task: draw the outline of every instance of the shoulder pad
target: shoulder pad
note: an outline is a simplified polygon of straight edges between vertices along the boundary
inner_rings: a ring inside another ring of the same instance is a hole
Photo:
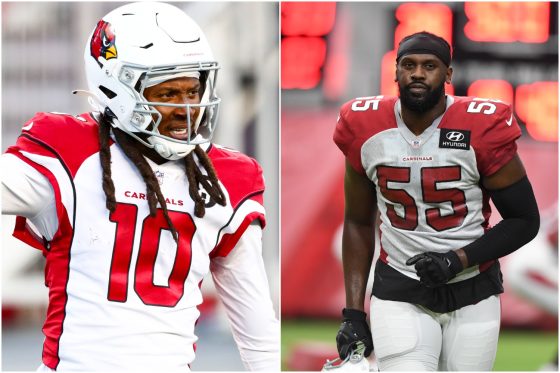
[[[213,144],[208,154],[216,171],[218,178],[224,185],[228,192],[232,206],[235,208],[242,202],[248,198],[254,199],[262,205],[263,201],[262,195],[264,191],[265,187],[262,168],[256,160],[238,151],[220,146],[220,145]]]
[[[358,97],[343,104],[340,111],[341,115],[352,115],[352,113],[368,113],[372,115],[386,114],[387,111],[392,112],[394,104],[397,98],[393,96],[388,96],[378,95],[376,96],[372,96]]]
[[[516,147],[515,140],[521,136],[521,131],[514,115],[512,105],[498,100],[484,99],[473,97],[455,97],[455,101],[444,116],[440,127],[445,128],[470,131],[471,135],[470,143],[477,156],[477,166],[482,175],[491,175],[508,162],[516,153]]]
[[[389,129],[397,127],[394,111],[394,106],[398,97],[371,96],[358,98],[345,103],[341,108],[333,136],[334,141],[346,157],[355,170],[361,173],[365,172],[362,167],[360,151],[362,146],[365,141],[380,132]]]
[[[449,108],[459,114],[466,114],[471,120],[475,119],[476,125],[485,124],[492,124],[501,121],[509,120],[513,112],[511,104],[497,100],[473,97],[467,97],[455,96],[455,103]],[[512,122],[508,121],[507,125],[511,126]]]
[[[22,132],[15,146],[20,151],[24,151],[57,157],[61,162],[67,166],[70,172],[74,175],[82,161],[99,150],[98,139],[98,124],[88,113],[77,116],[73,116],[69,114],[39,112],[22,127]]]

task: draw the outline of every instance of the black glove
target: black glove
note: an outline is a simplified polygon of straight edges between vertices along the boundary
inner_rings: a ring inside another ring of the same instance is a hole
[[[341,359],[345,359],[351,350],[355,349],[357,342],[363,342],[365,346],[364,356],[369,356],[373,350],[373,344],[371,332],[366,320],[366,313],[358,310],[345,308],[342,312],[343,318],[343,322],[342,322],[336,338],[338,352]]]
[[[420,281],[428,287],[436,287],[444,285],[450,280],[456,276],[456,274],[462,271],[463,267],[459,257],[454,251],[449,251],[443,254],[434,252],[428,252],[416,255],[406,261],[406,265],[415,265],[416,274],[420,277]]]

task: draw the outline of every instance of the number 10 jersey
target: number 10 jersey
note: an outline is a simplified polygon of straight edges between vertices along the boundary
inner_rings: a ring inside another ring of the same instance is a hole
[[[25,126],[16,144],[7,151],[46,177],[54,190],[57,221],[52,238],[33,240],[23,218],[18,218],[15,235],[42,250],[46,258],[45,278],[49,291],[49,306],[43,330],[46,336],[43,351],[43,363],[53,370],[186,370],[194,358],[195,324],[199,316],[198,306],[202,301],[200,283],[209,270],[212,258],[228,256],[253,220],[265,224],[263,201],[264,183],[260,166],[252,159],[238,152],[212,145],[207,151],[217,173],[227,200],[226,206],[218,205],[206,195],[206,212],[203,218],[194,217],[194,203],[190,196],[183,159],[158,165],[148,160],[166,200],[169,216],[178,233],[178,244],[174,241],[161,208],[151,217],[146,199],[146,185],[135,166],[116,143],[110,145],[112,178],[115,186],[116,208],[112,213],[107,210],[103,191],[96,120],[89,114],[79,116],[39,113]]]

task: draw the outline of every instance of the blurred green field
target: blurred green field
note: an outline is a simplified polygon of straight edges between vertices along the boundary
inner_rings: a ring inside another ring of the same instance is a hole
[[[507,330],[501,330],[497,355],[493,371],[537,371],[543,365],[547,363],[555,356],[558,346],[558,332],[554,332]],[[287,370],[286,361],[294,344],[300,343],[305,340],[319,342],[325,342],[335,344],[335,336],[338,330],[339,322],[332,321],[288,320],[282,320],[282,340],[281,344],[282,352],[282,370]]]

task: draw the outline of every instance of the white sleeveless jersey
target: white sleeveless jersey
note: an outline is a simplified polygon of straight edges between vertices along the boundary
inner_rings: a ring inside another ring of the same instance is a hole
[[[43,361],[48,368],[60,370],[106,369],[115,370],[188,370],[188,364],[194,359],[195,323],[200,314],[196,307],[203,301],[199,284],[208,272],[211,258],[228,255],[251,222],[258,218],[264,227],[264,208],[262,204],[264,185],[261,168],[254,160],[240,153],[212,145],[208,151],[227,198],[226,206],[219,206],[207,196],[205,217],[194,217],[194,201],[189,197],[188,182],[181,160],[158,165],[149,161],[165,198],[170,217],[178,233],[179,245],[174,242],[161,208],[151,217],[145,195],[146,186],[137,169],[116,144],[111,144],[112,170],[117,206],[112,214],[107,210],[103,191],[96,121],[88,114],[78,116],[40,113],[27,123],[17,143],[7,151],[23,160],[47,177],[54,188],[59,227],[50,243],[33,237],[20,216],[14,235],[43,250],[46,260],[46,283],[49,288],[49,308],[43,330],[45,334]]]
[[[415,136],[406,126],[400,116],[400,101],[395,97],[374,96],[356,99],[347,103],[342,107],[334,136],[335,141],[355,170],[366,175],[376,186],[378,210],[381,218],[381,246],[380,259],[401,273],[413,279],[418,279],[413,266],[406,266],[406,259],[423,252],[433,251],[442,253],[463,247],[480,237],[489,227],[490,208],[488,194],[480,187],[481,177],[491,175],[512,159],[516,152],[515,140],[520,136],[520,129],[512,113],[511,106],[498,101],[469,97],[447,96],[446,112],[419,136]],[[450,282],[455,282],[469,278],[486,269],[492,263],[486,263],[479,266],[468,268]]]

